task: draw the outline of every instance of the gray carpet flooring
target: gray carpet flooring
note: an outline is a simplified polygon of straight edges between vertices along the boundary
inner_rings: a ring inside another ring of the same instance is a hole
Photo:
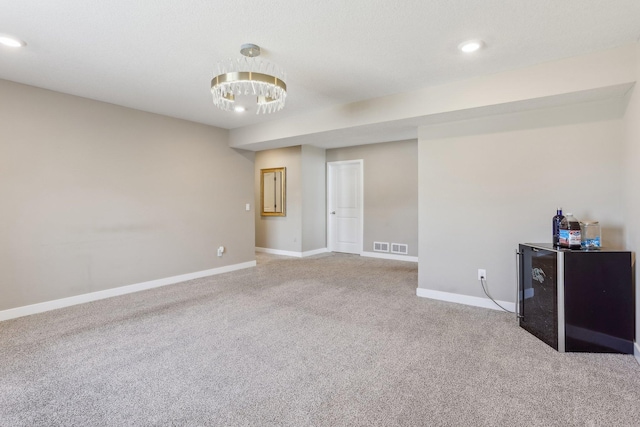
[[[512,314],[415,297],[417,264],[331,253],[298,259],[258,254],[258,267],[7,321],[0,323],[0,426],[485,426],[640,426],[640,366],[631,355],[566,353],[561,355],[517,326]]]

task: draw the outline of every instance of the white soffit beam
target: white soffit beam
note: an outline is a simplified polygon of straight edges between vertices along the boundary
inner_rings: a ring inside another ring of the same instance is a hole
[[[544,63],[529,67],[472,79],[419,89],[413,92],[382,97],[336,107],[317,112],[236,129],[230,130],[230,147],[257,150],[282,146],[303,144],[305,140],[315,140],[319,146],[326,137],[335,138],[334,132],[362,127],[366,130],[369,126],[381,133],[388,126],[404,129],[400,139],[413,137],[407,131],[407,126],[418,126],[429,123],[431,116],[444,115],[435,122],[477,117],[483,108],[490,107],[485,113],[497,114],[491,110],[515,107],[521,111],[545,107],[547,102],[552,106],[618,96],[635,83],[636,43],[596,53]]]

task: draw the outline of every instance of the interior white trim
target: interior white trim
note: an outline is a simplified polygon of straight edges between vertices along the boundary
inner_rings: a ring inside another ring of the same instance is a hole
[[[634,355],[638,363],[640,364],[640,343],[636,342],[634,344]]]
[[[323,253],[327,253],[329,252],[327,248],[321,248],[313,250],[309,251],[306,251],[302,253],[302,257],[306,257],[315,255]]]
[[[309,251],[301,252],[289,251],[276,249],[257,247],[255,247],[255,251],[265,253],[276,255],[280,255],[301,258],[319,254],[329,252],[327,248],[321,248]]]
[[[224,273],[256,266],[256,260],[247,262],[191,273],[124,286],[55,300],[14,308],[0,311],[0,321],[12,319],[80,304],[136,292],[169,285],[195,279]]]
[[[274,249],[269,248],[255,247],[255,251],[258,252],[266,253],[276,255],[281,255],[293,257],[302,257],[302,253],[300,252],[289,251]]]
[[[416,292],[417,296],[432,299],[457,303],[467,305],[503,311],[500,307],[496,306],[494,302],[487,298],[476,297],[446,292],[432,290],[421,288],[417,288]],[[508,310],[515,311],[515,303],[497,300],[498,303]]]
[[[361,253],[361,256],[376,258],[388,259],[395,260],[413,262],[417,263],[419,258],[415,256],[400,255],[388,253],[366,252],[366,251]]]

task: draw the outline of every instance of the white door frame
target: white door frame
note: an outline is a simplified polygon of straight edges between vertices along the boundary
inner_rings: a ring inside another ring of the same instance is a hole
[[[359,216],[360,220],[359,231],[359,249],[358,254],[361,255],[363,251],[364,233],[364,159],[358,159],[356,160],[352,160],[327,162],[327,215],[326,219],[327,239],[327,247],[330,252],[335,251],[335,243],[332,238],[330,225],[332,220],[332,216],[331,212],[336,210],[332,205],[333,178],[331,173],[333,167],[348,164],[358,164],[359,168],[359,181],[360,185],[359,192]]]

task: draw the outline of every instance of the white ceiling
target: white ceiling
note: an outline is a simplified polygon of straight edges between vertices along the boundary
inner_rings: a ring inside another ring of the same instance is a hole
[[[637,41],[640,36],[640,0],[320,0],[223,1],[217,0],[0,0],[0,32],[17,36],[29,44],[21,50],[0,47],[0,78],[228,129],[284,118],[344,104],[497,72],[615,47]],[[254,43],[263,47],[263,57],[287,71],[288,98],[285,110],[269,115],[241,114],[219,111],[211,104],[210,83],[217,61],[238,57],[242,43]],[[482,38],[487,44],[483,51],[467,56],[459,52],[456,45],[469,38]]]

